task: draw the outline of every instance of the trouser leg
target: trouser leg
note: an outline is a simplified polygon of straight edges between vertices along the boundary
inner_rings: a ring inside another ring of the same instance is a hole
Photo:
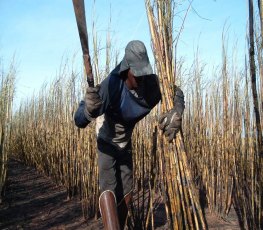
[[[107,143],[100,141],[98,144],[98,157],[99,177],[99,181],[100,191],[102,192],[106,190],[114,191],[118,204],[123,198],[123,197],[131,191],[133,186],[133,172],[131,146],[130,142],[124,150],[120,150]]]
[[[132,156],[131,143],[129,143],[124,151],[119,154],[117,159],[116,160],[116,178],[117,182],[116,193],[117,203],[120,203],[121,200],[123,200],[124,196],[128,194],[132,191],[133,185],[133,167]]]
[[[122,199],[120,203],[119,202],[117,207],[118,211],[118,215],[119,219],[120,229],[123,230],[126,225],[128,214],[128,212],[132,197],[132,192],[131,192],[127,194],[126,194],[123,199]]]
[[[122,188],[116,190],[118,191],[122,191],[122,195],[121,193],[118,200],[118,211],[120,227],[122,229],[124,229],[126,225],[129,207],[131,202],[132,197],[133,177],[133,172],[132,157],[131,148],[127,148],[127,150],[124,154],[120,155],[117,161],[117,171],[118,172],[117,188],[120,187]]]
[[[100,190],[102,194],[106,191],[109,190],[114,192],[117,200],[118,206],[118,212],[119,220],[121,223],[121,230],[125,227],[128,212],[128,208],[131,200],[131,193],[133,181],[132,174],[132,162],[131,143],[123,150],[119,150],[115,149],[108,145],[104,143],[102,146],[101,142],[98,146],[99,148],[98,162],[99,170],[99,176]]]
[[[118,218],[117,205],[116,198],[114,194],[114,192],[107,190],[100,195],[99,202],[99,206],[105,230],[120,230],[119,220]]]

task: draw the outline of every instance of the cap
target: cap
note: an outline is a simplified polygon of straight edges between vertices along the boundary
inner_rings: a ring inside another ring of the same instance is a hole
[[[153,74],[152,66],[151,65],[148,57],[146,48],[143,42],[142,42],[138,40],[133,40],[128,43],[125,49],[125,54],[123,60],[121,61],[120,70],[118,71],[122,72],[128,69],[130,69],[134,76],[137,77]]]

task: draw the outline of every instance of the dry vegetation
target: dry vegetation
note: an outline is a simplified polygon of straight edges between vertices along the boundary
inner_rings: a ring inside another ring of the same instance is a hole
[[[262,229],[262,188],[263,180],[261,148],[259,139],[258,122],[255,118],[253,93],[250,78],[249,63],[246,59],[241,70],[234,58],[234,53],[230,53],[223,35],[222,42],[222,64],[216,68],[212,74],[214,79],[209,81],[205,73],[205,65],[200,63],[198,57],[194,61],[191,69],[182,72],[185,64],[175,59],[176,37],[173,33],[173,15],[177,6],[174,1],[145,1],[152,39],[152,45],[155,58],[156,70],[160,78],[164,101],[146,118],[137,125],[133,135],[134,163],[134,191],[139,199],[133,201],[129,223],[130,227],[136,229],[154,229],[154,213],[158,203],[155,197],[160,197],[165,204],[168,224],[173,229],[206,229],[203,211],[204,206],[224,219],[232,207],[237,211],[242,227],[246,229]],[[98,194],[99,196],[95,128],[93,123],[83,131],[74,127],[73,115],[82,96],[85,86],[82,75],[72,68],[67,61],[62,66],[56,79],[51,83],[43,86],[41,91],[22,105],[14,115],[10,131],[11,109],[13,94],[15,70],[11,67],[9,75],[1,75],[2,81],[0,92],[1,130],[1,163],[0,186],[4,185],[7,154],[11,154],[50,176],[58,183],[67,187],[69,198],[80,193],[83,206],[83,214],[85,218],[96,217],[98,209]],[[186,107],[183,123],[183,133],[178,134],[175,143],[168,144],[156,127],[159,113],[171,108],[175,82],[181,85],[186,96]],[[95,28],[93,32],[94,72],[97,82],[101,81],[118,59],[118,55],[113,55],[110,39],[107,39],[106,64],[104,69],[99,68],[99,50]],[[256,88],[260,121],[262,121],[262,53],[261,38],[256,38]]]
[[[11,144],[10,139],[11,120],[12,116],[12,107],[14,95],[14,87],[15,85],[16,69],[13,61],[6,73],[3,69],[0,73],[0,205],[2,201],[2,197],[4,194],[4,189],[6,180],[7,168],[7,163],[10,144]]]

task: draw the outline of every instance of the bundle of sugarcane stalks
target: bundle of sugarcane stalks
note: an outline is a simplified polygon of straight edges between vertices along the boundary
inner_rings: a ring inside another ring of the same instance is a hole
[[[172,143],[168,143],[161,133],[159,131],[158,138],[158,145],[157,149],[159,156],[160,171],[165,173],[161,173],[165,187],[164,194],[167,198],[165,203],[169,224],[172,229],[207,229],[201,207],[199,203],[199,197],[196,192],[191,173],[191,169],[188,163],[188,156],[187,156],[181,132],[177,133],[176,140]],[[153,1],[147,0],[145,1],[148,18],[152,41],[152,47],[155,59],[155,63],[159,77],[162,91],[163,99],[160,113],[166,112],[173,108],[174,89],[176,76],[175,55],[174,51],[173,24],[174,10],[176,6],[174,1]]]

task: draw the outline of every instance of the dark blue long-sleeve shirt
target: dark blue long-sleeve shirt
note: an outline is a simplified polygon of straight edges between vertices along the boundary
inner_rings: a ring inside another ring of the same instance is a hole
[[[129,90],[124,81],[120,76],[119,70],[120,66],[118,65],[105,80],[103,80],[100,86],[99,94],[103,102],[99,112],[99,116],[96,120],[97,124],[97,131],[98,137],[110,144],[116,145],[120,148],[124,148],[130,140],[134,126],[137,122],[148,114],[151,110],[160,100],[161,96],[158,77],[155,74],[144,76],[143,87],[143,91],[141,96],[136,95],[136,91]],[[75,114],[75,124],[81,128],[85,128],[92,119],[88,114],[85,114],[85,102],[81,101],[78,109]]]

